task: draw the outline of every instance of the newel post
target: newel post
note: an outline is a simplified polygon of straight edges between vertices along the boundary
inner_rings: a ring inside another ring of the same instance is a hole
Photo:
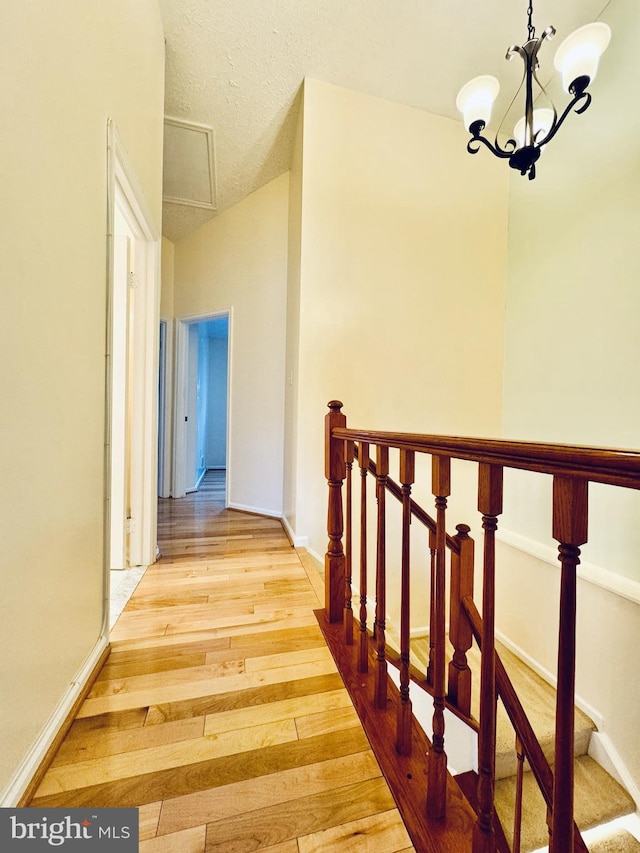
[[[561,564],[561,577],[556,711],[555,752],[552,825],[550,843],[550,853],[561,853],[573,849],[574,825],[573,812],[574,790],[574,705],[576,641],[576,601],[577,567],[580,561],[580,546],[587,542],[588,517],[588,481],[580,478],[556,475],[553,484],[553,536],[559,543],[559,560]]]
[[[346,427],[346,417],[342,412],[342,402],[332,401],[328,403],[329,411],[325,417],[325,475],[329,486],[327,523],[328,547],[325,557],[325,616],[330,623],[342,621],[345,602],[345,556],[342,543],[343,526],[342,484],[346,474],[345,439],[336,439],[332,434],[333,429]]]

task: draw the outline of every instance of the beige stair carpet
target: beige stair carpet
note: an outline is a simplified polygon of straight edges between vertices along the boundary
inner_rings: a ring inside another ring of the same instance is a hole
[[[575,788],[574,807],[575,821],[582,831],[635,811],[635,803],[629,795],[606,771],[587,756],[580,756],[575,763]],[[523,789],[523,816],[521,836],[521,848],[524,853],[548,845],[548,832],[546,822],[546,806],[532,773],[525,773]],[[516,777],[510,777],[496,782],[495,795],[495,806],[508,840],[512,841]]]
[[[589,846],[590,853],[640,853],[640,842],[625,830],[620,830],[610,836],[600,840]]]
[[[590,738],[595,726],[588,716],[576,708],[574,748],[576,757],[575,774],[575,816],[578,826],[583,830],[605,823],[617,817],[635,811],[635,804],[627,792],[587,755]],[[501,644],[497,643],[496,648],[546,757],[553,764],[555,733],[555,689]],[[497,714],[496,775],[496,809],[508,839],[512,840],[514,814],[516,773],[515,734],[505,710],[499,701]],[[521,847],[523,853],[548,845],[546,806],[529,767],[525,761]],[[592,850],[596,853],[640,853],[640,848],[633,837],[626,833],[622,836],[616,835],[606,842],[602,841]],[[468,654],[469,665],[472,671],[472,713],[477,717],[479,713],[480,654],[476,646]],[[412,641],[411,647],[413,662],[425,671],[429,653],[429,642],[426,638]]]
[[[501,644],[496,645],[497,650],[546,757],[552,764],[554,755],[555,739],[555,730],[556,690],[541,678],[535,672]],[[515,738],[513,729],[503,706],[499,702],[497,719],[496,778],[503,778],[516,773],[516,759],[514,745]],[[574,749],[576,757],[587,753],[592,731],[596,729],[593,721],[576,707],[574,719]],[[479,652],[475,650],[478,660],[471,665],[475,673],[477,665],[479,671]],[[479,682],[476,686],[479,704]]]

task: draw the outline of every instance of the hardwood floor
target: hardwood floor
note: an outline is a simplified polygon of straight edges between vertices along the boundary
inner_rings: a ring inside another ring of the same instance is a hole
[[[30,806],[139,806],[142,853],[242,853],[259,849],[267,853],[317,853],[336,850],[346,853],[407,853],[414,849],[312,612],[320,606],[318,576],[306,569],[285,536],[278,521],[223,509],[218,485],[182,499],[159,501],[159,530],[162,558],[147,571],[112,632],[112,652],[31,802]]]

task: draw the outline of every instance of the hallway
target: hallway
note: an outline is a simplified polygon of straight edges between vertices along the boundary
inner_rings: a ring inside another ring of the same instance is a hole
[[[179,500],[160,500],[158,526],[162,558],[146,572],[112,633],[112,652],[30,805],[35,806],[139,806],[142,853],[201,853],[262,850],[268,853],[308,853],[334,850],[403,853],[414,850],[312,612],[320,606],[321,581],[312,569],[309,575],[276,520],[223,509],[219,489],[206,488]]]

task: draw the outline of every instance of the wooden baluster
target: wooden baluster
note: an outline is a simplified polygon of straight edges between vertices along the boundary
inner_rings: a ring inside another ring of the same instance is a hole
[[[346,418],[342,411],[342,402],[332,400],[328,405],[330,411],[325,417],[325,474],[329,488],[327,528],[329,540],[327,552],[325,556],[325,612],[328,622],[339,622],[343,619],[345,580],[345,557],[342,544],[343,528],[342,484],[346,474],[345,451],[345,441],[332,436],[332,429],[346,427]]]
[[[435,586],[431,593],[435,596],[433,633],[434,651],[433,684],[434,711],[432,726],[433,730],[432,747],[428,755],[427,798],[427,815],[433,819],[443,819],[446,811],[446,780],[447,758],[444,750],[445,669],[446,640],[445,627],[446,533],[446,516],[447,498],[450,493],[450,457],[433,455],[432,460],[432,491],[435,497],[436,515],[436,547]]]
[[[495,532],[498,526],[497,517],[502,511],[502,497],[503,471],[502,466],[480,463],[479,470],[478,509],[482,514],[484,536],[483,583],[483,596],[482,615],[483,623],[481,669],[480,708],[480,726],[478,744],[478,817],[473,834],[473,853],[495,853],[495,831],[493,826],[496,725],[495,640]]]
[[[559,543],[559,560],[561,564],[561,574],[555,744],[552,829],[550,841],[550,853],[564,853],[573,849],[574,829],[573,809],[574,793],[574,712],[576,637],[576,585],[580,551],[580,546],[587,542],[588,519],[588,481],[581,478],[555,475],[553,486],[553,536]]]
[[[361,476],[360,539],[360,608],[359,612],[360,626],[358,657],[358,672],[368,672],[368,646],[367,623],[367,517],[366,490],[369,461],[369,444],[360,442],[358,453]]]
[[[429,685],[433,686],[434,672],[434,651],[435,645],[434,641],[435,627],[435,588],[436,566],[436,536],[434,530],[429,529],[430,570],[430,584],[429,588],[430,600],[429,639],[429,655],[426,676],[426,680]]]
[[[522,810],[523,798],[524,753],[521,741],[516,733],[515,745],[517,761],[516,787],[515,798],[514,828],[513,835],[512,853],[520,853],[521,845]]]
[[[472,675],[467,660],[467,653],[471,647],[473,638],[470,624],[462,604],[464,597],[473,597],[474,575],[474,541],[469,535],[470,528],[464,523],[456,526],[457,533],[455,538],[458,544],[458,553],[453,552],[451,556],[450,620],[449,639],[454,648],[453,659],[449,662],[448,683],[448,700],[467,716],[471,714],[471,695]]]
[[[387,701],[387,681],[386,638],[385,634],[386,624],[386,483],[389,470],[389,452],[387,447],[376,446],[377,530],[376,576],[376,615],[375,620],[376,642],[375,703],[377,708],[385,708]]]
[[[410,678],[409,673],[410,649],[410,534],[411,512],[411,487],[415,480],[415,452],[406,450],[400,450],[400,480],[402,488],[402,543],[401,578],[400,650],[401,654],[400,679],[400,702],[398,706],[396,748],[403,756],[411,753],[411,743],[412,705],[409,693]]]
[[[352,471],[355,454],[355,445],[353,441],[346,441],[346,521],[345,544],[346,555],[345,568],[344,628],[346,645],[353,645],[353,621],[352,596]]]

